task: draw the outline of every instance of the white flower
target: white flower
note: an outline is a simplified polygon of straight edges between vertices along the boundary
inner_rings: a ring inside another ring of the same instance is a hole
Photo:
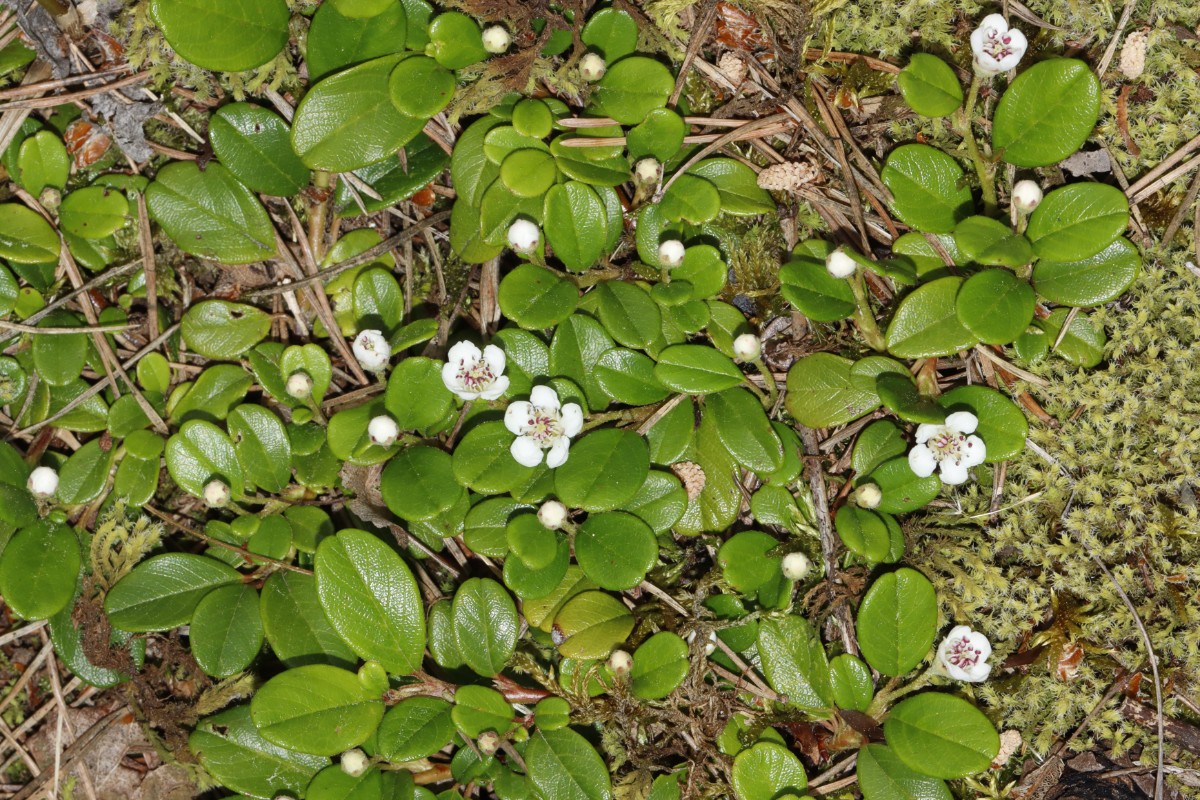
[[[564,504],[555,500],[550,500],[543,503],[538,510],[537,515],[539,522],[545,527],[552,530],[556,530],[562,527],[567,518],[568,510]]]
[[[221,508],[227,505],[231,498],[231,491],[229,486],[221,480],[215,479],[205,485],[203,492],[203,496],[206,503],[209,507],[216,508]]]
[[[743,361],[755,361],[760,357],[762,350],[762,342],[756,335],[747,333],[737,336],[732,344],[732,349],[735,357]]]
[[[482,43],[485,50],[490,53],[494,54],[498,54],[506,52],[511,44],[511,36],[505,27],[501,25],[492,25],[482,31]]]
[[[587,53],[579,62],[580,73],[584,80],[590,82],[595,82],[600,80],[606,73],[606,65],[603,58],[599,55],[595,53]]]
[[[855,493],[855,500],[860,507],[868,509],[873,509],[878,507],[882,499],[882,492],[878,485],[871,483],[866,483],[859,487]]]
[[[684,244],[680,240],[673,239],[665,241],[661,244],[658,250],[658,255],[660,260],[666,267],[671,268],[678,266],[682,263],[686,252]]]
[[[506,354],[496,345],[487,345],[482,351],[474,344],[468,341],[460,341],[449,350],[446,364],[442,367],[442,377],[446,388],[463,400],[481,399],[490,401],[499,398],[509,387],[509,378],[502,375],[506,365]]]
[[[1022,180],[1015,184],[1012,191],[1011,202],[1020,212],[1028,214],[1038,206],[1043,198],[1043,192],[1040,186],[1033,180]]]
[[[399,434],[399,426],[393,418],[387,415],[377,415],[370,420],[367,430],[370,441],[374,444],[383,447],[390,447],[397,441]]]
[[[536,224],[529,220],[523,219],[517,219],[510,226],[507,237],[509,245],[515,252],[525,255],[531,254],[536,250],[540,237],[540,232]]]
[[[390,360],[391,354],[391,349],[387,340],[379,330],[365,330],[360,332],[353,342],[352,349],[361,367],[368,372],[379,372],[386,368]]]
[[[987,661],[992,651],[991,645],[985,635],[971,630],[968,626],[962,625],[954,627],[938,647],[935,668],[955,680],[975,683],[985,681],[990,674],[991,666]]]
[[[641,184],[648,185],[652,185],[657,183],[661,177],[662,173],[662,165],[658,160],[652,157],[646,157],[637,161],[634,166],[634,176],[636,181]]]
[[[628,675],[632,669],[633,663],[633,658],[626,650],[617,649],[612,652],[609,658],[608,665],[610,670],[614,675],[619,676]]]
[[[945,485],[956,485],[964,483],[968,477],[968,469],[983,462],[986,455],[985,443],[977,436],[972,435],[978,425],[978,418],[973,414],[964,411],[950,414],[943,425],[927,424],[919,425],[916,432],[916,445],[909,451],[908,460],[911,468],[919,477],[927,477],[940,467],[940,478]]]
[[[783,577],[790,581],[797,582],[802,580],[807,577],[811,570],[811,561],[804,553],[796,552],[785,555],[781,561],[781,570]]]
[[[59,486],[59,475],[53,468],[45,466],[39,466],[30,473],[27,483],[27,488],[35,498],[48,499],[54,496]]]
[[[305,371],[296,371],[289,376],[286,385],[287,394],[293,398],[303,400],[311,396],[314,384],[312,379]]]
[[[976,73],[983,77],[989,77],[1015,68],[1026,51],[1027,41],[1023,33],[1014,28],[1010,29],[1002,14],[991,14],[984,18],[979,27],[970,35]]]
[[[567,461],[570,440],[582,430],[583,416],[581,407],[575,403],[561,404],[555,389],[544,386],[535,386],[531,392],[530,401],[519,401],[511,403],[506,410],[504,422],[507,428],[518,436],[511,446],[510,451],[516,461],[525,467],[534,467],[541,463],[544,450],[548,450],[546,461],[547,467],[556,468]]]
[[[359,748],[354,748],[344,752],[340,757],[340,765],[344,772],[353,777],[359,777],[365,772],[369,765],[369,761],[367,756],[363,750]]]
[[[844,252],[843,248],[837,248],[829,254],[826,260],[826,266],[829,273],[837,278],[847,278],[854,274],[857,268],[857,262]]]

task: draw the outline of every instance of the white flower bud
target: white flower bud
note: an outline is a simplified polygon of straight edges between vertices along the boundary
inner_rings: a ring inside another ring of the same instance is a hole
[[[743,361],[755,361],[761,356],[762,348],[762,342],[756,335],[747,333],[736,337],[732,346],[733,352],[736,358]]]
[[[847,278],[854,274],[858,265],[850,256],[846,254],[842,248],[838,248],[829,254],[826,260],[826,266],[829,273],[837,278]]]
[[[1043,197],[1043,192],[1040,186],[1033,180],[1022,180],[1015,184],[1012,191],[1011,203],[1020,212],[1026,214],[1031,213],[1040,203]]]
[[[632,669],[633,663],[633,658],[626,650],[617,649],[612,652],[609,658],[608,665],[611,672],[618,677],[623,677],[629,674]]]
[[[27,488],[33,496],[39,499],[48,499],[54,496],[59,485],[59,474],[53,469],[46,466],[39,466],[32,471],[27,482]]]
[[[369,765],[369,761],[367,756],[363,750],[359,748],[353,748],[343,753],[340,757],[340,765],[344,772],[353,777],[359,777],[366,771]]]
[[[312,379],[305,371],[296,371],[289,376],[287,381],[286,388],[287,393],[290,397],[301,400],[307,399],[311,396],[314,384]]]
[[[607,68],[603,58],[595,53],[588,53],[582,57],[579,63],[579,67],[580,73],[584,80],[590,82],[596,82],[602,79],[606,72]]]
[[[294,796],[284,793],[275,795],[274,800],[295,800]]]
[[[399,426],[393,418],[387,415],[381,415],[371,418],[367,430],[369,438],[372,443],[381,447],[390,447],[397,441],[399,434]]]
[[[682,263],[686,250],[684,245],[680,240],[674,239],[663,242],[660,246],[658,252],[659,259],[666,267],[671,268],[678,266]]]
[[[229,486],[221,480],[214,479],[206,484],[203,491],[203,498],[208,506],[212,508],[221,508],[226,506],[231,500],[231,491]]]
[[[882,499],[882,492],[878,485],[873,483],[866,483],[859,487],[855,492],[855,499],[858,506],[868,509],[873,509],[878,507]]]
[[[501,25],[492,25],[482,31],[482,43],[485,50],[490,53],[495,54],[505,53],[509,48],[511,44],[511,36],[505,27]]]
[[[511,224],[508,233],[508,244],[515,252],[525,255],[533,253],[537,248],[540,237],[540,232],[537,226],[531,221],[524,219],[518,219]]]
[[[795,582],[801,581],[807,577],[811,570],[812,565],[810,560],[804,553],[794,552],[783,557],[781,564],[781,571],[783,575],[787,580]]]
[[[364,330],[358,334],[353,343],[352,350],[361,367],[368,372],[381,372],[387,367],[391,356],[391,349],[387,340],[379,330]]]
[[[486,757],[494,755],[499,748],[500,742],[500,736],[494,731],[484,731],[477,737],[476,742],[477,747],[481,754]]]
[[[662,175],[662,165],[658,160],[652,157],[647,157],[639,160],[635,163],[634,170],[634,178],[637,183],[645,185],[652,185],[657,184]]]
[[[562,527],[567,518],[568,510],[564,504],[555,500],[551,500],[543,503],[537,513],[538,518],[542,525],[549,529],[556,530]]]

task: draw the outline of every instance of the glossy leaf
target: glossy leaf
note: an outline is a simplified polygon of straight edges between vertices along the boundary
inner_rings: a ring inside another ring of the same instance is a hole
[[[869,588],[860,605],[857,618],[857,629],[860,647],[867,662],[877,671],[887,676],[901,676],[916,667],[929,652],[937,632],[937,600],[933,585],[920,573],[908,567],[880,576]]]
[[[274,797],[277,792],[284,791],[300,795],[314,774],[330,763],[328,758],[304,754],[276,745],[263,738],[252,720],[249,705],[238,705],[215,715],[202,719],[188,739],[188,744],[206,770],[226,788],[260,798]]]
[[[185,313],[182,320],[182,337],[192,351],[207,358],[220,359],[236,358],[266,337],[270,327],[270,316],[256,307],[222,300],[205,300],[190,307]]]
[[[309,182],[309,171],[292,150],[289,126],[279,115],[268,109],[249,103],[233,103],[221,107],[211,118],[209,134],[214,153],[238,180],[256,192],[284,197],[296,194]]]
[[[794,797],[799,798],[807,787],[807,778],[799,759],[783,745],[772,741],[762,741],[738,753],[734,761],[732,776],[733,787],[737,800],[781,800]]]
[[[168,553],[152,557],[141,563],[114,585],[105,598],[104,609],[114,627],[131,632],[163,631],[188,623],[196,607],[203,597],[216,588],[240,583],[241,576],[228,566],[210,557],[184,553]]]
[[[1098,183],[1075,183],[1048,192],[1030,217],[1027,234],[1038,257],[1058,261],[1075,261],[1092,257],[1109,247],[1127,228],[1129,221],[1129,204],[1123,192],[1115,187]]]
[[[935,280],[920,286],[903,299],[886,331],[888,351],[898,357],[910,359],[949,355],[971,347],[978,341],[977,337],[959,321],[956,308],[956,299],[963,281],[955,276]]]
[[[38,620],[51,617],[65,607],[73,598],[81,567],[80,543],[75,531],[68,526],[44,520],[16,532],[0,552],[0,593],[14,613],[27,620]]]
[[[17,203],[0,203],[0,256],[15,264],[38,264],[56,262],[60,253],[61,244],[53,228],[39,214]]]
[[[912,109],[923,116],[936,118],[945,116],[955,111],[962,105],[963,99],[962,87],[950,66],[937,57],[926,53],[918,53],[913,55],[908,64],[900,73],[897,78],[904,99]]]
[[[478,674],[489,677],[497,675],[513,655],[519,631],[518,616],[513,600],[500,584],[490,579],[472,578],[463,583],[455,593],[452,609],[452,623],[460,651],[467,665]]]
[[[250,705],[252,719],[262,737],[282,747],[314,755],[335,755],[360,744],[375,732],[383,716],[383,702],[364,687],[354,672],[323,664],[292,668],[270,679],[256,693]]]
[[[892,709],[883,727],[888,743],[898,758],[911,768],[927,775],[947,779],[960,778],[987,769],[998,752],[1000,743],[998,733],[984,714],[968,701],[953,695],[937,692],[926,692],[903,700]]]
[[[1142,259],[1135,245],[1124,237],[1120,237],[1103,250],[1088,258],[1069,261],[1040,260],[1034,267],[1033,280],[1038,294],[1057,305],[1091,307],[1112,301],[1125,292],[1133,283],[1140,272]]]
[[[547,240],[557,257],[571,270],[584,271],[603,256],[607,237],[604,204],[594,189],[582,182],[570,181],[550,189],[545,196],[545,229]]]
[[[630,430],[602,429],[590,433],[573,443],[567,462],[554,471],[555,491],[561,500],[570,507],[583,509],[590,512],[609,511],[618,508],[634,496],[642,485],[649,470],[649,456],[645,441]]]
[[[533,734],[525,752],[528,778],[535,797],[551,800],[612,800],[613,796],[609,774],[604,762],[591,744],[568,727],[555,730],[539,730]]]
[[[1029,285],[1006,270],[990,269],[974,274],[964,281],[958,292],[955,303],[958,319],[968,330],[986,344],[1010,344],[1027,328],[1033,317],[1036,300],[1035,292]]]
[[[850,375],[852,361],[829,353],[816,353],[798,360],[789,370],[787,380],[787,394],[785,400],[788,411],[800,422],[810,428],[830,427],[854,420],[868,413],[879,405],[878,395],[873,391],[866,391],[853,386]]]
[[[1008,163],[1024,167],[1040,167],[1056,163],[1078,150],[1084,143],[1098,120],[1101,101],[1101,86],[1090,65],[1078,59],[1055,58],[1036,63],[1021,73],[1007,89],[996,109],[992,132],[993,149]]]
[[[953,796],[942,780],[919,772],[906,765],[890,748],[879,744],[870,744],[860,750],[856,764],[856,774],[864,800],[953,800]]]
[[[264,208],[251,191],[239,182],[228,169],[219,163],[210,163],[202,173],[194,162],[177,161],[164,166],[146,190],[146,201],[150,215],[184,252],[230,264],[250,263],[271,258],[276,254],[274,229]]]
[[[647,700],[658,700],[667,697],[682,683],[689,670],[688,645],[678,634],[664,631],[655,634],[642,643],[633,654],[633,666],[630,674],[631,690],[636,697]]]
[[[209,675],[219,678],[229,677],[247,668],[258,654],[263,642],[263,627],[259,611],[259,594],[253,587],[245,585],[230,585],[215,589],[207,594],[196,607],[190,624],[189,641],[192,653],[200,667]]]
[[[574,538],[574,550],[576,558],[585,575],[602,588],[614,591],[623,591],[639,585],[658,558],[658,545],[650,526],[634,515],[621,511],[591,514],[580,527]]]
[[[920,144],[907,144],[897,148],[889,155],[881,174],[882,181],[894,195],[893,210],[902,221],[919,230],[934,233],[950,233],[958,222],[970,214],[972,203],[970,188],[963,181],[963,170],[952,157],[928,145]]]
[[[274,58],[287,43],[289,32],[289,12],[284,0],[153,0],[150,11],[167,41],[180,57],[203,68],[228,72],[238,72],[259,67]]]
[[[828,664],[823,646],[816,633],[804,618],[789,615],[781,618],[763,620],[759,626],[757,646],[766,679],[776,691],[786,695],[790,704],[815,710],[833,706],[833,696]]]

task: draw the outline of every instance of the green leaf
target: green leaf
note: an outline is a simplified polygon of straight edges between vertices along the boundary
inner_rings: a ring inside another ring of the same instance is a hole
[[[1142,260],[1137,248],[1127,239],[1122,236],[1100,252],[1089,258],[1067,261],[1040,260],[1034,267],[1033,278],[1037,293],[1048,300],[1059,305],[1090,307],[1106,303],[1117,298],[1131,286],[1140,272]]]
[[[874,696],[872,672],[862,660],[850,654],[841,654],[830,660],[830,677],[833,697],[837,707],[866,713]]]
[[[660,199],[660,211],[668,222],[689,222],[697,225],[714,220],[721,210],[721,197],[713,183],[703,178],[687,173],[676,177]]]
[[[1054,58],[1036,63],[1018,76],[1003,95],[996,109],[992,130],[992,149],[1009,163],[1023,167],[1040,167],[1056,163],[1078,150],[1090,135],[1099,117],[1102,87],[1089,64],[1077,59]]]
[[[933,401],[921,395],[912,377],[906,372],[884,371],[876,377],[876,390],[884,406],[895,413],[901,419],[909,422],[941,424],[945,418],[945,412]]]
[[[726,284],[728,268],[719,250],[711,245],[698,245],[686,248],[683,262],[671,271],[672,281],[685,281],[693,286],[689,299],[702,300],[718,295]]]
[[[1090,368],[1099,364],[1103,358],[1107,338],[1103,328],[1085,314],[1079,314],[1074,317],[1054,352],[1076,366]],[[1057,342],[1070,311],[1064,308],[1053,311],[1048,318],[1035,320],[1035,324],[1047,333],[1050,343]]]
[[[916,229],[933,233],[950,233],[958,222],[970,214],[972,207],[971,189],[963,181],[963,170],[952,157],[928,145],[920,144],[907,144],[896,148],[889,156],[881,173],[881,179],[894,196],[893,211],[904,222]]]
[[[403,56],[387,55],[336,73],[320,81],[309,90],[298,107],[292,124],[292,147],[303,163],[312,169],[342,172],[357,169],[390,156],[414,138],[424,126],[424,120],[401,113],[392,102],[388,86],[388,78]]]
[[[611,428],[593,431],[572,444],[567,462],[554,471],[555,492],[566,505],[592,512],[609,511],[618,508],[633,497],[642,486],[649,471],[649,455],[645,440],[632,431]]]
[[[632,514],[617,511],[613,512],[590,514],[579,529],[574,538],[575,557],[584,574],[602,588],[614,591],[628,590],[640,584],[658,558],[658,543],[650,526]]]
[[[959,289],[955,303],[958,320],[972,333],[986,344],[1008,344],[1016,340],[1031,322],[1037,301],[1035,293],[1029,285],[1004,269],[988,269],[970,276]]]
[[[974,215],[959,222],[954,230],[954,240],[962,254],[975,263],[986,265],[998,265],[1016,268],[1027,264],[1034,259],[1030,241],[1022,235],[1014,233],[1010,227],[996,220],[984,216]]]
[[[372,18],[384,12],[389,6],[394,4],[396,0],[331,0],[332,4],[337,8],[340,13],[353,18]]]
[[[446,511],[456,503],[464,491],[457,483],[453,469],[451,456],[443,451],[429,446],[415,446],[402,451],[387,464],[381,477],[379,487],[388,509],[406,520],[428,520]]]
[[[503,159],[500,176],[503,186],[517,196],[523,198],[541,198],[557,181],[559,174],[554,157],[543,150],[529,148],[513,150]]]
[[[500,733],[505,733],[513,727],[514,710],[499,692],[491,688],[474,685],[464,685],[458,687],[454,694],[455,705],[451,712],[454,723],[463,734],[472,738],[478,737],[484,731],[490,730]]]
[[[787,380],[786,408],[803,425],[812,428],[830,427],[852,421],[872,411],[880,402],[876,392],[856,388],[851,379],[852,361],[824,352],[801,358],[789,370]]]
[[[586,184],[578,181],[569,181],[551,188],[545,195],[545,229],[547,240],[557,257],[571,270],[584,271],[603,256],[607,239],[606,214],[604,204],[594,189]]]
[[[757,646],[767,681],[776,691],[786,695],[790,704],[813,710],[827,708],[834,704],[828,664],[823,646],[816,633],[805,619],[790,615],[776,619],[764,619],[759,626]]]
[[[651,111],[642,123],[630,129],[626,135],[629,157],[634,162],[646,157],[651,157],[665,163],[674,156],[682,146],[687,130],[687,125],[679,115],[669,109],[662,108]],[[588,25],[598,16],[608,13],[625,14],[607,9],[593,16]]]
[[[244,399],[253,382],[252,377],[238,365],[220,364],[204,369],[171,410],[170,420],[178,425],[191,419],[204,419],[215,422],[225,419],[233,408]]]
[[[513,108],[512,124],[518,133],[539,139],[543,139],[552,133],[555,120],[554,114],[549,105],[541,99],[531,98],[525,98],[516,103]]]
[[[707,396],[704,403],[705,414],[711,414],[719,437],[730,453],[739,464],[760,474],[771,473],[781,468],[783,460],[782,443],[772,427],[762,403],[746,389],[733,388]]]
[[[444,68],[456,70],[463,69],[487,58],[489,54],[483,47],[481,38],[482,32],[479,26],[472,18],[457,12],[447,12],[436,15],[429,27],[430,46],[426,49]]]
[[[555,158],[558,168],[568,177],[596,187],[616,187],[630,178],[629,162],[621,155],[600,159],[588,152],[604,148],[566,146],[564,140],[588,135],[584,131],[592,132],[604,129],[581,129],[577,131],[559,136],[551,142],[550,151]]]
[[[183,424],[179,431],[168,440],[165,452],[167,469],[179,487],[198,497],[203,497],[205,487],[210,481],[221,480],[229,487],[234,497],[240,497],[244,492],[244,476],[233,445],[226,433],[212,423],[202,420],[191,420]]]
[[[597,114],[610,117],[623,125],[636,125],[642,122],[651,111],[665,106],[666,102],[674,88],[675,80],[668,68],[654,59],[642,56],[631,56],[612,64],[596,87],[592,97],[592,107]]]
[[[269,315],[253,306],[220,300],[205,300],[191,306],[185,313],[182,320],[182,335],[190,350],[201,356],[214,359],[233,359],[241,355],[265,338],[270,329],[271,319]]]
[[[687,643],[675,633],[664,631],[655,634],[642,643],[633,654],[633,666],[630,674],[631,690],[635,696],[645,700],[659,700],[667,697],[681,684],[689,671],[688,648]]]
[[[126,223],[130,205],[123,193],[100,186],[91,186],[71,192],[63,198],[59,211],[60,228],[66,233],[88,240],[103,239],[123,227]]]
[[[260,611],[265,637],[276,656],[289,667],[301,666],[314,663],[327,663],[348,668],[354,666],[358,658],[329,622],[321,606],[314,576],[290,571],[281,571],[272,574],[263,586],[260,601]]]
[[[429,119],[445,108],[453,96],[456,85],[455,74],[437,63],[434,59],[423,56],[417,56],[402,60],[392,71],[389,78],[389,90],[393,104],[401,113],[411,117]]]
[[[464,582],[455,593],[452,608],[452,624],[459,649],[467,665],[478,674],[489,677],[499,674],[513,654],[519,631],[519,621],[513,600],[500,584],[490,579],[473,578]]]
[[[151,13],[167,41],[180,57],[205,69],[229,72],[238,72],[256,68],[272,60],[287,44],[289,33],[289,13],[285,0],[152,0]]]
[[[461,202],[455,204],[456,209],[459,205],[479,207],[485,189],[498,177],[499,167],[487,158],[484,148],[485,139],[491,131],[502,124],[502,120],[489,116],[485,116],[466,128],[456,141],[450,161],[451,179]]]
[[[314,14],[307,35],[305,56],[310,80],[316,82],[339,69],[378,57],[399,52],[405,48],[406,33],[409,27],[403,2],[392,2],[382,13],[371,17],[353,18],[342,14],[333,3],[322,3]]]
[[[43,520],[20,530],[10,538],[0,553],[0,591],[9,607],[17,615],[29,621],[49,618],[67,606],[74,596],[81,565],[81,557],[79,540],[74,530],[68,526]]]
[[[534,469],[516,463],[510,451],[514,436],[500,420],[481,424],[470,430],[455,449],[452,459],[453,472],[458,483],[480,494],[500,494],[512,491],[527,482],[534,475]]]
[[[888,459],[872,470],[866,478],[880,487],[883,495],[880,504],[876,510],[881,513],[896,514],[913,511],[926,505],[937,496],[941,488],[941,482],[937,475],[932,475],[922,478],[916,475],[909,466],[907,457]]]
[[[769,193],[757,185],[757,174],[748,166],[730,158],[712,158],[700,161],[688,170],[688,174],[706,179],[716,187],[720,196],[722,212],[738,216],[773,213],[776,206]]]
[[[859,751],[856,768],[859,787],[863,794],[863,800],[953,800],[953,796],[943,781],[910,768],[888,747],[878,744],[870,744]]]
[[[378,730],[378,740],[380,753],[391,762],[400,763],[429,757],[449,744],[455,733],[454,723],[451,717],[451,704],[443,699],[425,696],[415,696],[403,700],[385,714]]]
[[[654,302],[647,290],[636,284],[617,281],[602,282],[593,292],[595,296],[588,299],[595,301],[599,319],[613,339],[623,346],[648,351],[661,339],[662,317],[658,304]]]
[[[262,737],[276,744],[299,752],[326,756],[338,754],[363,742],[375,732],[383,716],[383,702],[364,687],[354,672],[323,664],[290,669],[270,679],[256,693],[250,705],[252,719]]]
[[[759,531],[742,531],[734,535],[722,544],[717,554],[717,565],[721,568],[723,578],[735,590],[745,595],[751,595],[776,578],[780,572],[781,557],[767,555],[779,546],[779,542],[769,534]]]
[[[935,118],[947,116],[961,107],[963,100],[962,88],[952,68],[938,57],[924,53],[918,53],[913,55],[908,65],[900,73],[897,78],[904,99],[912,109],[923,116]]]
[[[15,264],[40,264],[57,262],[61,246],[60,240],[52,227],[37,213],[19,204],[13,203],[0,204],[0,256]]]
[[[354,175],[364,181],[378,194],[379,198],[369,197],[362,193],[357,200],[347,191],[349,184],[343,181],[339,182],[336,196],[338,209],[358,208],[359,199],[366,211],[373,213],[383,210],[412,197],[438,177],[449,161],[449,156],[425,134],[421,133],[406,145],[402,152],[354,171]]]
[[[676,392],[690,394],[708,394],[732,388],[742,383],[744,375],[731,359],[712,348],[703,345],[679,344],[665,348],[661,353],[654,372],[663,385]]]
[[[324,539],[318,547],[314,567],[317,591],[323,609],[331,624],[355,653],[364,659],[378,661],[392,674],[409,674],[420,668],[425,646],[425,627],[421,598],[413,575],[400,556],[375,536],[359,530],[345,530],[332,537]]]
[[[1030,217],[1027,234],[1038,257],[1055,261],[1075,261],[1092,257],[1109,247],[1127,228],[1129,221],[1129,205],[1124,193],[1116,187],[1098,183],[1076,183],[1048,192]]]
[[[784,264],[779,273],[782,295],[809,319],[819,322],[830,322],[845,319],[855,314],[856,305],[849,281],[835,277],[829,273],[823,260],[806,257],[797,257]]]
[[[207,594],[196,607],[190,624],[189,639],[191,650],[201,668],[209,675],[219,678],[229,677],[248,667],[260,651],[263,641],[263,627],[259,610],[259,594],[253,587],[245,585],[231,585],[215,589]]]
[[[161,169],[146,190],[146,201],[150,215],[184,252],[229,264],[239,264],[265,260],[276,255],[275,233],[265,209],[251,191],[237,180],[228,169],[219,163],[210,163],[202,173],[194,162],[172,162]]]
[[[978,418],[979,425],[975,433],[984,441],[987,449],[986,463],[993,463],[1014,458],[1023,450],[1028,433],[1028,423],[1021,409],[1013,402],[998,392],[983,386],[960,386],[944,394],[938,401],[949,411],[958,410],[968,410]]]
[[[603,391],[618,402],[633,406],[653,404],[666,398],[670,393],[659,381],[654,372],[654,361],[644,354],[624,348],[612,348],[604,353],[597,362],[594,372],[596,380]]]
[[[890,539],[888,529],[881,516],[870,510],[847,505],[839,509],[835,517],[835,527],[842,541],[850,551],[869,562],[877,563],[886,560],[890,546]]]
[[[907,766],[923,774],[946,779],[961,778],[987,769],[999,751],[999,736],[989,719],[968,701],[956,696],[937,692],[928,692],[904,699],[892,709],[884,726],[885,735],[892,750]]]
[[[857,618],[857,632],[863,656],[874,669],[885,675],[896,677],[903,675],[921,663],[930,650],[937,632],[937,599],[933,586],[921,573],[909,568],[902,568],[882,575],[869,588],[860,605]]]
[[[280,358],[280,377],[285,380],[296,372],[303,372],[311,378],[313,383],[311,396],[318,404],[323,400],[331,382],[332,370],[330,358],[320,346],[315,344],[289,346],[284,350]]]
[[[223,106],[211,117],[209,134],[214,153],[238,180],[254,191],[270,195],[286,197],[296,194],[309,183],[309,170],[292,150],[289,125],[279,115],[268,109],[249,103],[239,102]]]
[[[60,189],[65,188],[69,175],[70,159],[62,140],[53,131],[43,130],[26,139],[21,143],[17,158],[17,178],[22,187],[33,197],[40,197],[43,190],[48,186]]]
[[[268,492],[280,492],[287,486],[291,478],[292,449],[287,433],[281,420],[272,412],[262,406],[247,404],[235,408],[228,418],[228,428],[235,441],[235,450],[247,483],[258,487]]]
[[[733,788],[737,800],[783,800],[787,798],[800,798],[807,786],[807,779],[802,765],[797,757],[783,745],[770,741],[762,741],[742,751],[735,757],[732,773]]]
[[[607,657],[613,648],[624,642],[633,629],[634,619],[630,611],[618,599],[599,591],[582,591],[566,601],[554,616],[553,628],[558,649],[564,657],[583,659]]]
[[[441,377],[442,363],[422,357],[410,357],[401,361],[389,375],[385,401],[386,410],[403,430],[424,430],[439,423],[453,409],[454,397],[446,387]]]
[[[285,791],[300,797],[313,775],[330,763],[328,758],[299,753],[276,745],[263,738],[252,720],[249,705],[239,705],[215,715],[202,719],[188,739],[189,746],[209,773],[227,789],[258,798],[275,797],[278,792]]]
[[[163,631],[188,623],[196,607],[203,597],[216,588],[240,583],[242,577],[229,566],[206,556],[182,553],[168,553],[152,557],[139,564],[107,593],[104,604],[105,611],[114,627],[131,632]]]
[[[59,334],[39,336],[35,335],[32,343],[33,365],[38,375],[51,386],[66,386],[78,379],[88,359],[89,351],[88,336],[81,334]],[[62,327],[71,328],[80,327],[81,323],[75,314],[65,311],[55,311],[48,315],[39,323],[39,327]]]
[[[581,33],[581,38],[585,45],[599,53],[609,64],[637,51],[638,27],[632,16],[623,11],[612,8],[605,8],[591,15]]]
[[[612,800],[613,794],[608,770],[596,749],[577,733],[568,728],[548,731],[540,729],[533,734],[525,752],[528,779],[537,800]]]
[[[71,455],[61,470],[57,498],[63,505],[75,505],[90,502],[100,496],[104,489],[109,473],[114,453],[103,448],[99,439],[93,439]]]
[[[960,322],[956,310],[956,299],[963,282],[961,278],[946,277],[921,285],[902,300],[886,332],[887,350],[897,357],[911,359],[950,355],[973,346],[978,341],[977,337]]]

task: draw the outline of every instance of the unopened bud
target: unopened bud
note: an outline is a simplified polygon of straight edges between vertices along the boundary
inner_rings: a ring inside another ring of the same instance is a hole
[[[854,274],[858,265],[851,257],[844,252],[842,248],[838,248],[829,254],[826,260],[826,266],[829,273],[837,278],[847,278]]]
[[[657,184],[662,175],[662,165],[658,160],[652,157],[647,157],[639,160],[635,163],[634,170],[634,178],[637,183],[645,185],[652,185]]]
[[[340,765],[344,772],[353,777],[359,777],[366,771],[369,765],[369,759],[363,750],[359,748],[353,748],[342,753],[340,760]]]
[[[882,493],[878,485],[871,483],[866,483],[859,487],[855,492],[855,500],[860,507],[869,509],[873,509],[878,507],[882,499]]]
[[[511,44],[511,36],[505,27],[501,25],[493,25],[483,30],[482,35],[482,43],[485,50],[490,53],[495,54],[505,53],[509,48]]]
[[[387,415],[379,415],[371,419],[368,425],[368,435],[371,442],[381,447],[389,447],[396,443],[399,436],[399,427],[393,418]]]
[[[680,265],[684,259],[686,250],[684,245],[680,240],[672,239],[664,242],[659,246],[658,255],[660,260],[667,268],[672,268]]]
[[[287,393],[290,397],[301,400],[309,398],[312,394],[314,382],[310,376],[304,371],[296,371],[289,376],[287,381],[286,388]]]
[[[59,475],[54,469],[46,466],[39,466],[30,473],[26,486],[33,496],[39,499],[50,499],[56,494],[59,484]]]
[[[542,525],[549,529],[556,530],[562,527],[567,518],[568,510],[564,504],[555,500],[551,500],[543,503],[537,513],[538,518]]]
[[[361,367],[366,371],[375,373],[383,371],[390,361],[391,351],[388,341],[379,330],[364,330],[358,334],[353,343],[352,350]]]
[[[536,224],[526,219],[518,219],[512,223],[509,229],[507,238],[510,247],[519,254],[526,255],[533,253],[537,248],[540,237],[540,232]]]
[[[487,756],[494,755],[499,748],[500,742],[500,736],[494,731],[484,731],[477,737],[476,744],[478,749],[482,755]]]
[[[1043,192],[1040,186],[1033,180],[1023,180],[1016,183],[1013,187],[1011,201],[1013,206],[1019,211],[1026,214],[1031,213],[1040,203],[1043,198]]]
[[[579,61],[579,67],[580,73],[584,80],[590,82],[596,82],[602,79],[606,72],[607,68],[603,58],[595,53],[588,53]]]
[[[743,361],[755,361],[761,356],[762,348],[762,343],[757,335],[747,333],[738,336],[734,341],[732,346],[735,357]]]
[[[618,677],[623,677],[629,674],[632,669],[633,663],[633,658],[626,650],[617,649],[612,652],[609,658],[608,665],[611,672]]]
[[[203,493],[204,499],[207,505],[212,508],[224,508],[230,501],[232,496],[230,488],[227,484],[220,480],[214,479],[207,483],[204,488]]]
[[[784,577],[790,581],[797,582],[802,580],[807,577],[811,570],[811,561],[804,553],[794,552],[784,556],[781,562],[781,571]]]

